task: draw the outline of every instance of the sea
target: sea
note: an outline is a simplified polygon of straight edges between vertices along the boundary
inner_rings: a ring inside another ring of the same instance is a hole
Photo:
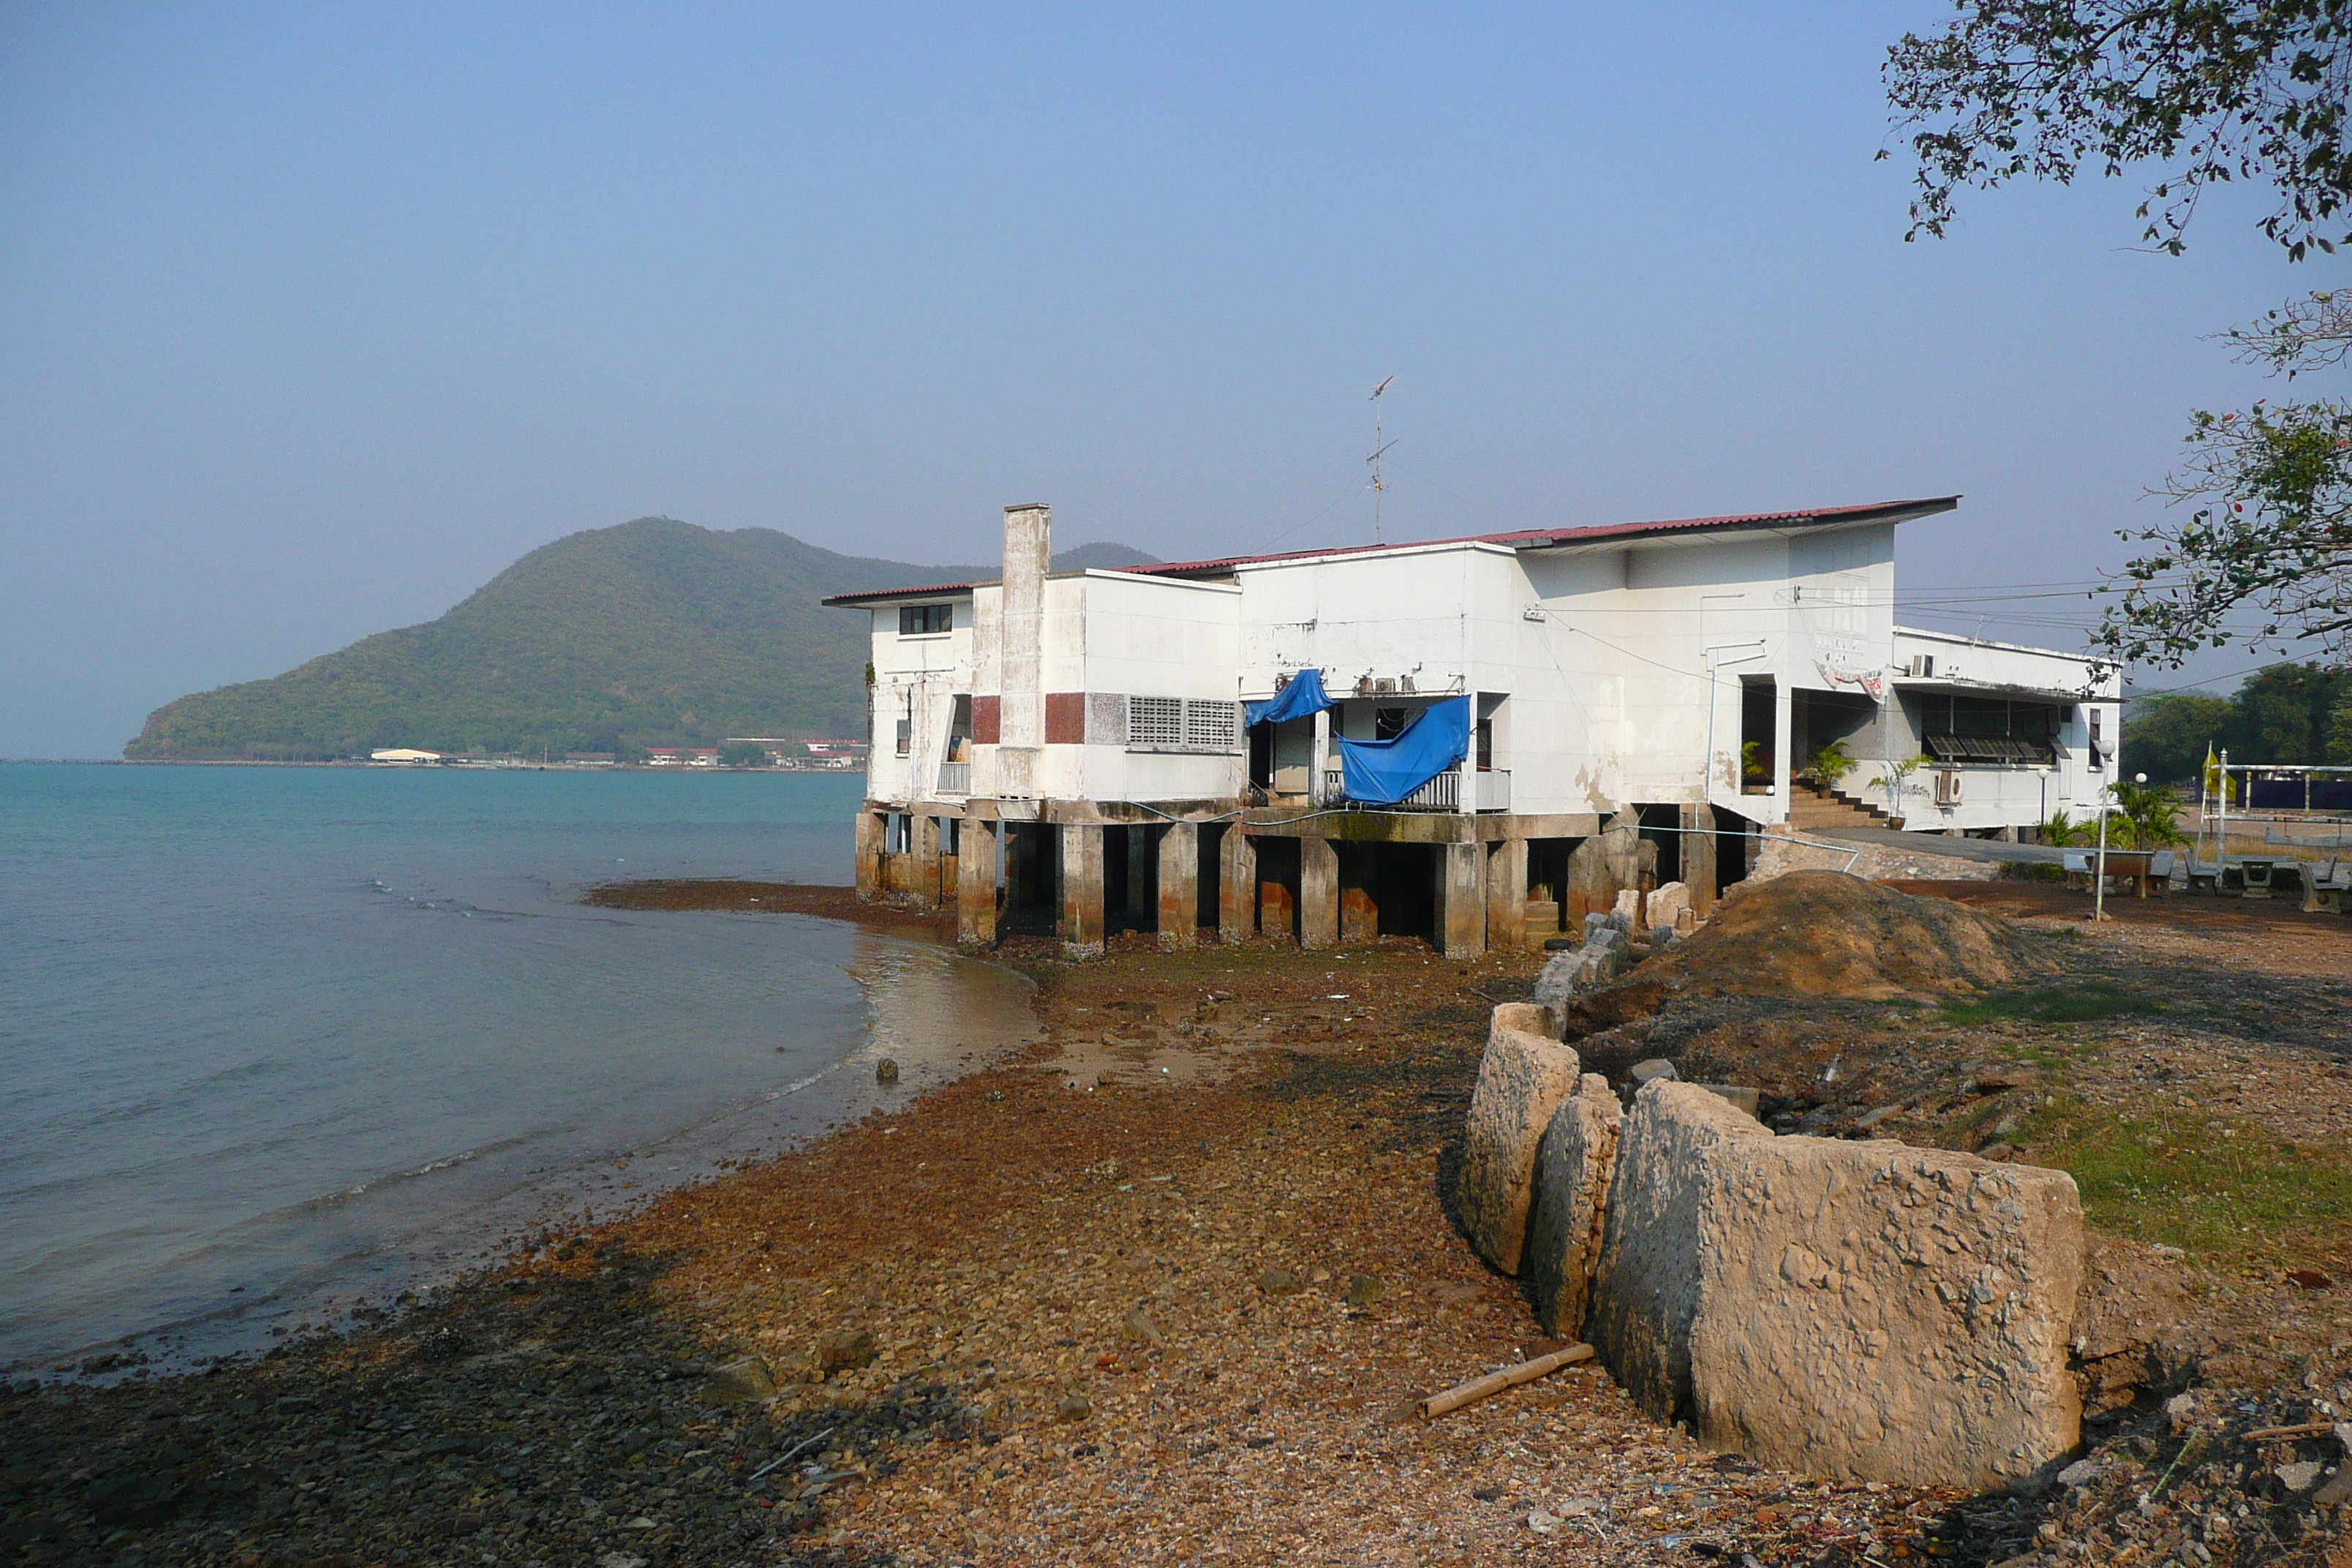
[[[651,876],[846,883],[861,777],[757,772],[0,763],[0,1369],[9,1376],[121,1375],[250,1352],[452,1280],[515,1238],[600,1218],[913,1095],[1034,1036],[1026,980],[941,947],[813,916],[593,909],[579,900],[595,883]],[[877,1083],[876,1058],[900,1064],[896,1085]]]

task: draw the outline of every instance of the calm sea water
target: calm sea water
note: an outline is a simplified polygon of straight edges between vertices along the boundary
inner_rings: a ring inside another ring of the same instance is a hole
[[[1031,1029],[1024,981],[935,948],[803,917],[604,910],[575,901],[584,885],[625,876],[728,876],[831,883],[847,880],[857,778],[527,771],[151,767],[0,765],[0,1364],[49,1370],[113,1347],[127,1335],[164,1363],[244,1347],[466,1266],[506,1233],[587,1210],[601,1212],[909,1094]],[[868,1058],[884,1053],[903,1063],[896,1089],[876,1087]]]

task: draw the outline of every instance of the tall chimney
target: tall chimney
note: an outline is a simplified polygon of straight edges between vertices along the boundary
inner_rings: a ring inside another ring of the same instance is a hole
[[[1043,503],[1025,503],[1005,507],[1002,624],[1002,701],[1001,744],[1010,747],[1041,747],[1045,740],[1042,647],[1045,580],[1051,559],[1051,509]]]

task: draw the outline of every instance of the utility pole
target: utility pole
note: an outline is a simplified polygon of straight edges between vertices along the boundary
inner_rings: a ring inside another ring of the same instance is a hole
[[[1381,506],[1384,490],[1381,466],[1382,456],[1394,443],[1385,442],[1380,399],[1395,379],[1393,375],[1383,379],[1370,394],[1375,414],[1375,447],[1366,460],[1372,469],[1370,484],[1375,499],[1375,545],[1381,543]]]

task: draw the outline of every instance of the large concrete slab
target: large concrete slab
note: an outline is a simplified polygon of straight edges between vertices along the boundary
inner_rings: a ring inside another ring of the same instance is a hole
[[[1581,1340],[1602,1239],[1622,1120],[1619,1100],[1602,1075],[1584,1074],[1576,1091],[1554,1111],[1540,1145],[1533,1182],[1533,1212],[1520,1273],[1530,1284],[1539,1321],[1547,1333],[1564,1340]]]
[[[1767,1129],[1698,1086],[1660,1078],[1643,1087],[1623,1123],[1585,1336],[1621,1387],[1659,1420],[1672,1421],[1691,1411],[1690,1325],[1698,1310],[1703,1233],[1722,1183],[1717,1158],[1728,1145],[1774,1138]]]
[[[2074,1184],[2065,1173],[1897,1144],[1774,1136],[1700,1086],[1662,1079],[1644,1086],[1623,1126],[1586,1336],[1626,1391],[1660,1419],[1687,1419],[1702,1441],[1810,1474],[1978,1489],[2030,1472],[2079,1440],[2079,1397],[2066,1368],[2067,1340],[2082,1271],[2082,1219]]]
[[[2067,1344],[2082,1270],[2082,1214],[2074,1183],[2065,1173],[1896,1144],[1792,1137],[1753,1139],[1717,1151],[1699,1239],[1698,1307],[1691,1326],[1689,1358],[1700,1439],[1811,1474],[1905,1484],[1985,1488],[2026,1474],[2079,1442],[2080,1396],[2067,1367]]]
[[[1574,1049],[1549,1037],[1549,1013],[1533,1004],[1506,1004],[1495,1009],[1468,1114],[1465,1153],[1460,1189],[1460,1208],[1474,1247],[1503,1273],[1517,1274],[1527,1238],[1531,1184],[1539,1146],[1555,1111],[1578,1088],[1580,1062]]]

